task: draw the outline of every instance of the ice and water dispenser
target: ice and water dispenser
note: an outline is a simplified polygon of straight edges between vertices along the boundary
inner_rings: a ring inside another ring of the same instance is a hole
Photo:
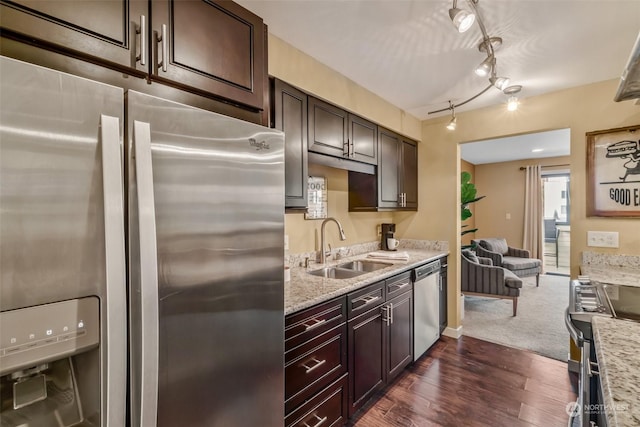
[[[95,426],[100,425],[100,345],[99,301],[96,296],[7,311],[0,313],[0,426],[38,427]]]

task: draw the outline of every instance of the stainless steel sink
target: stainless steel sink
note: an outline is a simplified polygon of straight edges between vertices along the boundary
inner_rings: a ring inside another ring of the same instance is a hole
[[[312,275],[328,278],[339,279],[345,279],[354,277],[367,273],[364,271],[358,271],[351,269],[346,269],[334,267],[327,267],[307,272]]]
[[[341,268],[361,272],[369,272],[376,271],[390,266],[394,264],[384,262],[363,260],[357,260],[345,263],[344,263],[337,266],[337,268]]]

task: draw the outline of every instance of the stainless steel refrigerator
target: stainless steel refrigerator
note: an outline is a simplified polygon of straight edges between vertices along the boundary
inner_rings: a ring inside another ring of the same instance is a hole
[[[283,364],[284,323],[283,306],[284,159],[283,133],[199,109],[6,58],[0,56],[0,424],[10,426],[282,426],[284,401]]]

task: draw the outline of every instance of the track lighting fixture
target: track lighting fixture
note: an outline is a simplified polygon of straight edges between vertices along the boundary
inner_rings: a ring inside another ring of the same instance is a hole
[[[475,70],[475,74],[482,77],[487,76],[491,73],[495,59],[495,57],[491,56],[489,56],[480,64],[478,66]]]
[[[472,26],[475,21],[475,15],[465,10],[457,8],[457,0],[453,0],[453,7],[449,11],[449,15],[451,20],[453,24],[460,33],[462,33],[466,31]]]
[[[450,106],[449,107],[452,113],[452,117],[446,127],[447,129],[452,131],[456,129],[457,124],[457,120],[455,114],[455,110],[453,105],[451,101],[449,101]]]
[[[457,7],[457,0],[453,0],[453,4],[451,9],[449,9],[449,15],[455,27],[461,32],[468,30],[474,22],[477,22],[482,34],[482,39],[478,45],[479,51],[486,54],[486,58],[476,67],[475,72],[478,76],[485,77],[489,77],[489,85],[481,91],[473,96],[459,103],[455,104],[449,99],[449,107],[429,112],[428,114],[433,114],[442,112],[450,109],[452,113],[452,118],[446,128],[453,131],[456,127],[456,118],[454,109],[463,105],[475,99],[494,87],[506,94],[510,96],[508,102],[508,109],[512,111],[518,108],[518,99],[516,95],[523,87],[519,85],[509,86],[510,80],[508,77],[497,76],[497,69],[495,52],[502,45],[503,39],[498,37],[489,36],[477,6],[480,0],[466,0],[471,9],[471,13]]]
[[[507,111],[517,111],[519,103],[518,99],[515,95],[521,91],[522,87],[523,86],[517,85],[506,87],[503,91],[504,94],[509,96],[507,103]]]

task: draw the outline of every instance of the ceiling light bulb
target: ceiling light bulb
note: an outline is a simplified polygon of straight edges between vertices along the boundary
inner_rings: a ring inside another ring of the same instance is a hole
[[[504,90],[509,84],[510,80],[508,77],[493,77],[489,80],[494,86],[500,90]]]
[[[457,121],[455,115],[450,121],[446,127],[448,130],[452,130],[452,131],[456,129]]]
[[[490,74],[492,68],[493,58],[489,55],[475,70],[476,75],[483,77],[489,75],[489,72]]]
[[[510,111],[516,111],[518,108],[518,103],[519,105],[518,98],[515,96],[510,96],[507,103],[507,110]]]
[[[462,33],[468,30],[472,25],[475,21],[475,16],[474,14],[455,7],[449,10],[449,14],[452,21],[457,30]]]

